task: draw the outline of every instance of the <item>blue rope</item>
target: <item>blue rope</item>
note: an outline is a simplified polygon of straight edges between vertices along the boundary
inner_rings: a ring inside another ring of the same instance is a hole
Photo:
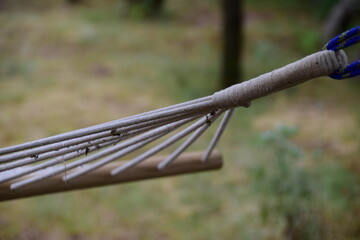
[[[333,74],[329,75],[330,77],[338,80],[350,78],[360,75],[360,60],[354,62],[353,63],[339,69],[335,72]]]
[[[350,46],[350,45],[346,43],[351,40],[354,36],[356,39],[356,36],[359,42],[360,32],[360,26],[356,27],[355,27],[343,33],[338,35],[332,39],[325,45],[323,49],[326,50],[330,50],[337,51],[337,50]],[[357,43],[353,41],[351,45]],[[347,45],[344,47],[343,46],[345,44]]]
[[[329,41],[323,48],[323,50],[328,50],[337,51],[348,47],[360,42],[360,26],[357,26],[343,33],[338,35]],[[338,79],[338,80],[350,78],[360,75],[360,60],[358,60],[344,67],[339,68],[339,69],[330,75],[329,75],[331,78]]]

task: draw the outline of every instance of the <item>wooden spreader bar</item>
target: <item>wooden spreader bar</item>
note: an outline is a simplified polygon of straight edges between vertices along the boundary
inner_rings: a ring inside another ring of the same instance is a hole
[[[10,190],[10,186],[14,181],[3,183],[5,184],[0,184],[0,201],[3,201],[28,197],[53,193],[83,189],[107,185],[131,182],[142,180],[169,176],[190,173],[220,169],[222,166],[222,155],[217,151],[214,150],[206,162],[201,161],[204,152],[199,152],[185,153],[181,155],[172,163],[167,167],[161,170],[157,169],[158,164],[166,158],[166,156],[162,156],[150,158],[136,166],[125,171],[120,174],[113,176],[109,175],[111,170],[124,164],[127,161],[120,161],[111,163],[68,182],[63,182],[63,174],[58,175],[29,185],[17,190]],[[67,174],[77,170],[75,169],[67,172]]]

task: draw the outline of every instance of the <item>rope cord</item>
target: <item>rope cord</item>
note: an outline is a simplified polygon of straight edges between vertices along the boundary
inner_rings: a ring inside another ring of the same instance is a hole
[[[323,48],[323,50],[327,50],[338,51],[345,48],[349,47],[355,44],[360,42],[360,26],[357,26],[343,33],[338,35],[329,41]],[[339,80],[351,78],[360,75],[360,60],[358,60],[348,65],[341,67],[333,73],[328,76],[332,78]]]
[[[346,60],[346,54],[342,51],[335,52],[330,50],[325,50],[310,55],[302,59],[268,73],[259,76],[253,79],[235,85],[215,93],[212,100],[214,104],[217,108],[227,109],[242,106],[249,106],[252,100],[269,95],[270,94],[300,84],[317,77],[330,75],[341,67]]]
[[[44,171],[39,175],[34,175],[11,184],[10,189],[15,190],[65,172],[63,179],[65,183],[116,160],[160,138],[193,121],[194,123],[128,162],[111,170],[108,175],[116,175],[143,162],[153,155],[174,144],[192,133],[178,148],[163,161],[157,165],[157,170],[164,170],[199,137],[203,134],[222,113],[226,112],[224,117],[208,148],[201,159],[204,165],[224,130],[232,114],[235,107],[249,107],[252,101],[287,88],[295,86],[317,77],[328,76],[339,79],[348,78],[360,74],[360,60],[348,65],[347,56],[342,49],[360,42],[360,27],[356,27],[334,38],[325,46],[323,51],[318,52],[283,67],[244,82],[237,84],[206,97],[132,116],[34,141],[0,149],[0,172],[6,175],[0,175],[0,184],[35,172]],[[38,164],[18,171],[14,168],[34,163]],[[15,169],[15,174],[5,174],[4,170]],[[46,171],[46,168],[64,164],[58,168]],[[67,172],[81,166],[83,167],[75,171]],[[89,155],[88,154],[97,151],[96,153]]]
[[[82,165],[99,159],[109,155],[115,153],[132,146],[132,150],[134,147],[134,150],[145,144],[155,140],[156,136],[162,136],[181,126],[194,119],[195,118],[189,118],[177,122],[171,123],[154,130],[148,132],[138,136],[130,140],[101,151],[95,154],[70,163],[67,165],[67,169],[69,170]],[[65,169],[59,168],[41,176],[42,177],[36,177],[29,179],[20,184],[14,186],[22,186],[42,180],[60,173],[64,172]],[[48,167],[56,164],[59,161],[53,161],[51,165],[47,164],[43,164],[40,168]],[[70,154],[66,159],[66,161],[71,160],[79,155]],[[115,160],[121,156],[119,155],[113,155],[111,160],[108,162]],[[7,181],[11,179],[4,179],[1,183]],[[96,149],[90,149],[90,151],[94,151]],[[70,178],[71,174],[66,177]],[[111,144],[105,145],[107,146]]]
[[[138,129],[140,126],[145,127],[152,125],[163,124],[170,120],[174,121],[183,118],[192,114],[205,114],[218,109],[226,109],[241,106],[248,106],[252,100],[301,83],[313,78],[331,74],[341,66],[342,59],[332,51],[322,51],[309,56],[303,59],[267,74],[262,75],[254,79],[233,86],[222,91],[218,92],[211,96],[199,99],[138,115],[101,124],[50,137],[45,138],[26,143],[0,149],[0,155],[40,147],[54,143],[51,148],[44,147],[42,150],[53,150],[60,146],[69,146],[65,143],[55,144],[61,142],[73,139],[84,137],[78,140],[73,140],[72,144],[95,139],[123,132],[122,130]],[[0,162],[5,162],[11,159],[17,159],[24,154],[15,155],[6,157],[0,157]],[[39,153],[43,151],[33,151]],[[91,133],[95,136],[90,137]],[[108,133],[102,133],[108,131]]]
[[[130,126],[134,126],[136,124],[145,123],[153,120],[158,123],[162,123],[164,118],[176,116],[180,119],[182,118],[182,115],[194,113],[203,113],[205,114],[212,111],[213,106],[208,104],[211,103],[211,98],[209,97],[199,99],[195,100],[156,110],[148,112],[125,118],[120,119],[105,123],[61,134],[29,142],[8,147],[0,149],[0,155],[11,153],[37,147],[42,146],[53,143],[59,142],[84,136],[96,133],[107,131],[115,131],[119,128]]]
[[[201,159],[204,163],[205,162],[208,160],[216,145],[224,131],[234,111],[234,109],[231,109],[226,112],[224,117],[221,122],[218,128],[209,145],[207,149]]]

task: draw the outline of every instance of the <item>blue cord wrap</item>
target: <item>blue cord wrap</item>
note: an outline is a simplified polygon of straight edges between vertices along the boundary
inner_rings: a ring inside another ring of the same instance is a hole
[[[337,51],[348,47],[360,42],[360,26],[357,26],[343,33],[338,35],[329,41],[323,48],[323,50],[328,50]],[[340,68],[329,76],[329,77],[340,80],[354,77],[360,75],[360,60],[358,60],[346,66]]]

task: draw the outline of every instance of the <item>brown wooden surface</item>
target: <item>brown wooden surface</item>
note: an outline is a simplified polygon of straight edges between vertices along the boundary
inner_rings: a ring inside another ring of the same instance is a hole
[[[158,163],[165,159],[166,156],[162,156],[151,158],[133,168],[127,170],[115,176],[110,175],[111,170],[125,163],[127,161],[122,161],[111,163],[89,173],[69,181],[67,186],[62,180],[63,174],[60,174],[51,178],[37,182],[15,191],[11,191],[9,186],[14,182],[10,182],[0,185],[0,201],[3,201],[40,195],[88,188],[113,184],[123,183],[141,180],[163,177],[181,174],[212,170],[218,169],[222,167],[222,156],[218,151],[214,151],[206,163],[200,161],[203,152],[184,153],[166,168],[160,171],[156,167]]]

